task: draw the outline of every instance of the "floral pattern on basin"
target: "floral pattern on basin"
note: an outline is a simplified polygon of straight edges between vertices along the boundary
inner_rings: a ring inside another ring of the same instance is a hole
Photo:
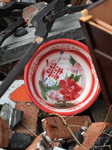
[[[57,39],[48,42],[42,45],[37,51],[26,66],[25,69],[24,79],[25,81],[25,86],[28,94],[31,99],[39,108],[48,113],[52,113],[55,112],[61,114],[59,115],[68,116],[75,115],[80,113],[88,108],[94,103],[98,96],[100,92],[100,87],[96,73],[87,46],[77,41],[70,39]]]
[[[75,104],[75,100],[80,96],[84,88],[84,84],[83,80],[84,76],[84,71],[81,65],[70,55],[68,60],[64,58],[64,52],[62,51],[60,52],[59,53],[59,58],[50,62],[49,62],[48,58],[46,61],[46,65],[45,69],[42,70],[42,80],[39,80],[39,85],[41,93],[40,96],[42,96],[43,99],[47,101],[47,103],[51,105],[51,104],[55,107],[71,107]],[[70,104],[70,101],[71,102],[73,103]],[[69,101],[69,104],[68,102]]]
[[[60,92],[63,96],[64,99],[69,101],[72,100],[73,100],[80,96],[79,92],[83,89],[76,83],[74,79],[70,79],[68,76],[66,80],[60,80],[59,83],[60,88],[61,86]]]

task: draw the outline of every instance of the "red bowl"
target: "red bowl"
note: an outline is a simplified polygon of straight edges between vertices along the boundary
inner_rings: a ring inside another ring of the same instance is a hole
[[[100,92],[100,87],[98,79],[92,62],[90,54],[87,47],[83,44],[77,41],[70,39],[57,39],[46,43],[42,45],[31,59],[27,65],[25,69],[25,76],[24,74],[25,85],[27,92],[30,98],[39,108],[48,113],[52,113],[55,112],[63,116],[68,116],[81,113],[82,112],[88,108],[94,103],[98,96]]]

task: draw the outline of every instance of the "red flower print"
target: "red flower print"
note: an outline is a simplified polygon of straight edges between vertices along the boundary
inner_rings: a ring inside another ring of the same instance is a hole
[[[64,99],[69,101],[72,100],[73,100],[80,96],[80,93],[79,93],[82,89],[75,81],[74,79],[71,79],[68,77],[65,82],[65,80],[60,80],[59,84],[61,88],[60,91],[60,92],[63,96]]]

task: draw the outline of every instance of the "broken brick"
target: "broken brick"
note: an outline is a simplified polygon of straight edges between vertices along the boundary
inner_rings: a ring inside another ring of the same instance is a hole
[[[18,125],[16,129],[14,131],[16,132],[30,134],[33,138],[35,135],[33,134],[36,134],[37,123],[38,117],[38,111],[39,109],[34,103],[30,102],[24,102],[18,101],[20,102],[16,102],[16,104],[15,108],[20,110],[24,112],[23,119],[24,120],[20,123],[23,125]],[[29,130],[31,130],[33,132],[32,134]],[[30,129],[28,130],[26,129]]]
[[[36,148],[39,148],[37,147],[40,142],[43,135],[43,133],[42,133],[36,138],[35,138],[31,145],[29,147],[28,146],[26,150],[40,150]]]
[[[111,148],[112,146],[111,143],[112,145],[112,131],[111,127],[107,129],[102,132],[105,132],[105,134],[102,134],[96,141],[93,146],[94,147],[102,146],[103,144],[103,146],[110,145],[111,145]],[[109,137],[109,135],[110,135],[110,136]]]
[[[104,122],[94,122],[96,123],[92,123],[92,124],[87,130],[84,135],[84,140],[82,144],[82,145],[88,149],[92,148],[93,145],[98,138],[102,135],[102,131],[103,131],[109,127],[110,126],[112,126],[108,123]],[[78,145],[76,145],[73,150],[83,150],[84,148]]]
[[[49,136],[51,140],[63,138],[61,139],[69,139],[73,138],[70,132],[64,124],[61,118],[59,117],[48,117],[44,119],[42,123],[43,130],[46,131],[47,136]],[[73,117],[64,117],[64,118],[66,121],[68,125],[75,125],[84,126],[86,122],[87,123],[88,121],[88,126],[91,125],[92,122],[91,121],[89,116],[75,116]],[[70,127],[72,131],[78,132],[80,131],[80,127],[76,126],[71,126],[73,127]]]
[[[51,146],[51,145],[47,140],[45,136],[44,137],[43,133],[42,133],[36,138],[35,139],[33,142],[26,150],[41,150],[41,149],[45,150],[49,150]]]
[[[8,120],[5,120],[0,117],[0,147],[5,148],[7,148],[9,146],[9,142],[10,138],[13,134],[13,133],[9,126]]]

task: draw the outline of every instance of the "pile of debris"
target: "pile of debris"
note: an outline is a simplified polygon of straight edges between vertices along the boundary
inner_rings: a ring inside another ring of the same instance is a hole
[[[25,89],[23,84],[23,86],[21,87],[21,91],[18,92],[19,100],[15,98],[17,98],[17,91],[14,91],[14,93],[11,93],[10,98],[15,101],[15,108],[12,107],[8,104],[0,105],[0,148],[6,149],[9,150],[26,150],[81,150],[86,149],[97,150],[107,149],[111,150],[112,148],[112,126],[110,123],[106,122],[94,122],[88,113],[88,115],[84,115],[84,113],[76,116],[76,115],[68,117],[64,117],[57,114],[56,113],[48,114],[39,109],[36,105],[34,105],[25,93],[20,93]],[[1,68],[0,66],[0,71],[1,73],[6,72],[3,74],[7,75],[8,70],[4,71],[4,67],[2,66]],[[4,1],[2,0],[0,4],[4,6],[5,5],[11,1],[9,0]],[[71,5],[76,5],[76,4],[80,5],[77,0],[73,0],[72,2],[75,2]],[[9,70],[9,71],[14,67],[10,65]],[[6,24],[1,31],[5,29],[7,26]],[[3,17],[1,21],[4,21]],[[8,66],[6,65],[5,65],[6,68]],[[36,3],[38,0],[34,2]],[[83,1],[86,2],[86,0]],[[16,95],[16,97],[13,96]]]
[[[110,150],[112,147],[112,125],[106,122],[92,122],[90,117],[87,115],[63,117],[58,114],[55,113],[51,114],[47,114],[41,110],[31,102],[21,101],[16,101],[16,104],[15,109],[11,108],[8,104],[1,105],[0,108],[0,147],[3,148],[7,148],[8,150],[17,149],[22,150],[26,149],[27,150],[78,150],[89,149],[93,150],[98,149],[108,149]]]

